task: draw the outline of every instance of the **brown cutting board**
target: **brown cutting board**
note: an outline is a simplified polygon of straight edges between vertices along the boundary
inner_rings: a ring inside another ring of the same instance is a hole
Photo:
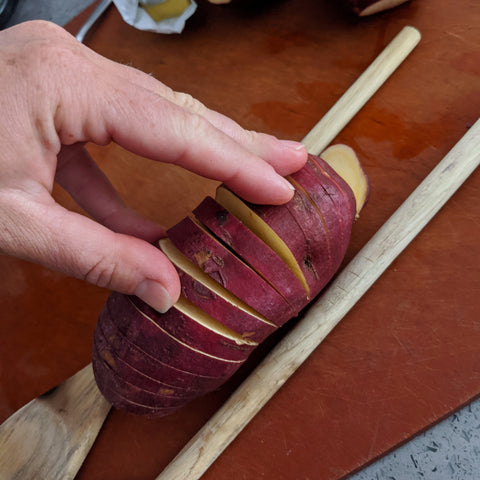
[[[87,41],[96,52],[147,71],[177,90],[185,91],[250,128],[299,141],[406,23],[420,28],[424,38],[413,54],[336,139],[357,149],[371,180],[371,200],[355,226],[347,260],[354,255],[467,130],[480,114],[480,5],[477,0],[436,1],[414,0],[392,11],[361,20],[348,15],[334,0],[293,0],[257,2],[239,0],[230,5],[216,6],[201,2],[182,35],[163,36],[136,30],[124,23],[113,7]],[[480,171],[476,172],[300,369],[205,474],[204,479],[273,479],[277,480],[338,479],[358,469],[444,417],[480,394],[480,271]],[[108,292],[12,258],[0,257],[0,421],[27,402],[65,379],[89,362],[94,323]],[[225,388],[198,400],[169,418],[150,420],[113,411],[78,477],[82,480],[153,479],[212,414],[281,335],[270,338]],[[174,167],[149,162],[112,145],[88,148],[130,205],[148,217],[168,226],[178,221],[206,195],[213,193],[216,184]],[[77,208],[64,192],[55,190],[56,199],[70,208]]]

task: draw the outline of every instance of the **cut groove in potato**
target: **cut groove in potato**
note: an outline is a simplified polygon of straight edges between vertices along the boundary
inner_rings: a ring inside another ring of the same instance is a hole
[[[230,339],[238,344],[254,345],[258,345],[258,343],[245,338],[228,328],[207,314],[202,310],[191,302],[181,296],[175,305],[178,310],[214,332],[225,337]]]
[[[160,404],[167,409],[174,408],[179,409],[194,398],[192,397],[175,397],[152,393],[136,386],[120,376],[106,363],[102,361],[98,355],[98,351],[94,350],[92,358],[96,365],[96,376],[105,378],[101,385],[105,390],[114,392],[123,397],[127,395],[130,400],[146,406],[149,404],[152,408],[156,405]]]
[[[169,394],[183,397],[189,394],[195,395],[195,391],[201,394],[202,390],[189,389],[181,386],[175,386],[156,379],[127,362],[117,353],[111,345],[108,345],[108,341],[104,337],[99,341],[95,342],[94,347],[100,359],[109,365],[113,371],[117,372],[122,378],[129,379],[137,387],[152,391],[152,393],[160,393],[165,395]],[[99,335],[97,331],[97,336]]]
[[[313,207],[317,214],[320,220],[320,222],[325,233],[325,237],[326,245],[328,253],[329,271],[332,271],[332,254],[331,241],[329,233],[324,217],[322,213],[311,197],[307,190],[300,185],[297,181],[290,176],[286,177],[286,178],[294,187],[297,191],[301,192],[308,200]]]
[[[245,267],[254,272],[259,276],[283,298],[287,301],[286,297],[266,276],[259,271],[255,267],[248,263],[236,252],[227,244],[214,233],[206,226],[202,223],[192,214],[188,216],[199,228],[217,242],[230,253],[235,256],[238,261],[242,263]],[[291,313],[290,318],[295,314]]]
[[[167,236],[185,257],[232,294],[276,325],[281,325],[295,314],[290,304],[274,287],[247,264],[216,239],[214,235],[199,222],[189,215],[167,231]],[[222,323],[222,318],[217,319]]]
[[[95,344],[99,344],[104,348],[115,353],[130,365],[134,366],[144,373],[177,389],[200,391],[211,390],[216,388],[226,380],[222,377],[215,374],[214,370],[209,374],[198,371],[192,372],[162,361],[158,355],[154,355],[147,349],[139,347],[137,343],[133,343],[129,334],[125,334],[115,323],[107,309],[103,309],[100,317],[101,321],[95,329]],[[109,299],[109,303],[119,297],[130,309],[131,304],[127,302],[127,297],[119,294],[112,294]],[[229,370],[226,375],[230,374]]]
[[[261,239],[273,250],[278,254],[299,280],[308,295],[310,294],[310,289],[303,273],[297,261],[292,253],[283,240],[276,234],[272,228],[257,215],[238,197],[226,188],[220,185],[216,192],[216,201],[243,223],[256,235]]]
[[[243,363],[245,359],[241,360],[232,360],[226,359],[212,355],[197,349],[180,340],[161,327],[155,322],[147,315],[143,312],[130,300],[135,309],[144,317],[163,333],[176,342],[180,344],[184,347],[195,352],[208,357],[221,361],[231,363]]]
[[[304,299],[305,292],[298,279],[280,257],[262,240],[233,215],[225,209],[211,197],[206,197],[197,208],[193,210],[193,215],[224,245],[253,269],[289,302],[293,310],[292,317],[296,315],[305,305]]]
[[[117,370],[107,361],[104,360],[97,346],[95,344],[93,352],[97,357],[97,359],[111,373],[109,382],[111,386],[118,390],[118,386],[123,385],[127,391],[141,391],[145,392],[149,395],[158,396],[178,404],[185,403],[186,400],[195,398],[193,393],[187,396],[182,391],[179,395],[174,389],[167,389],[161,388],[157,390],[155,389],[150,390],[143,385],[132,383],[131,379],[139,379],[134,375],[123,375]],[[116,384],[117,388],[116,388],[111,384]]]
[[[268,324],[273,325],[267,318],[263,316],[248,305],[239,299],[213,279],[202,271],[202,270],[191,262],[178,250],[168,238],[164,238],[159,241],[159,245],[162,251],[176,267],[186,273],[229,303],[243,311]]]

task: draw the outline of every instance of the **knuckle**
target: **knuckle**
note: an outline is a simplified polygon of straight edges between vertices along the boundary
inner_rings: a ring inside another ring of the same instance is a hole
[[[173,100],[176,104],[185,109],[198,114],[202,114],[206,108],[201,102],[197,100],[191,95],[187,93],[179,92],[173,92]]]
[[[61,27],[53,22],[45,20],[36,19],[24,23],[23,26],[28,32],[37,34],[38,35],[45,35],[62,36],[67,37],[69,36],[65,30],[65,29]]]
[[[197,114],[192,114],[189,122],[189,126],[195,138],[205,138],[205,136],[211,128],[210,123],[203,117]]]
[[[253,130],[245,130],[246,141],[253,144],[257,142],[259,138],[259,133]]]
[[[201,116],[194,113],[186,112],[182,119],[178,124],[179,130],[179,135],[185,140],[184,147],[187,152],[191,152],[191,149],[195,148],[196,142],[200,139],[207,138],[211,127],[208,121]]]
[[[102,288],[110,289],[114,289],[114,287],[117,275],[118,265],[110,256],[106,257],[103,257],[94,264],[86,273],[83,278],[87,282],[98,286]]]

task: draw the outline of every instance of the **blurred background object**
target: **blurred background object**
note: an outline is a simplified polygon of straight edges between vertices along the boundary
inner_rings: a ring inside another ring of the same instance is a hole
[[[18,2],[18,0],[0,0],[0,28],[4,28],[7,23],[12,15],[13,14]]]

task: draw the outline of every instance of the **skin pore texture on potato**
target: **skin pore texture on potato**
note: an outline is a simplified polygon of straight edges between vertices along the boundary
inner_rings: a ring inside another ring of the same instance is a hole
[[[188,216],[172,227],[157,245],[173,263],[179,274],[182,288],[180,300],[166,313],[159,313],[136,297],[113,292],[100,314],[95,331],[92,362],[95,378],[100,391],[114,407],[135,414],[151,416],[163,416],[171,414],[194,399],[220,387],[239,369],[258,344],[306,307],[321,291],[340,267],[349,243],[352,225],[368,198],[369,186],[367,177],[354,151],[345,145],[335,145],[324,152],[321,157],[310,155],[304,168],[287,178],[295,189],[294,197],[286,204],[278,206],[255,205],[244,201],[221,184],[217,191],[215,199],[208,197]]]

